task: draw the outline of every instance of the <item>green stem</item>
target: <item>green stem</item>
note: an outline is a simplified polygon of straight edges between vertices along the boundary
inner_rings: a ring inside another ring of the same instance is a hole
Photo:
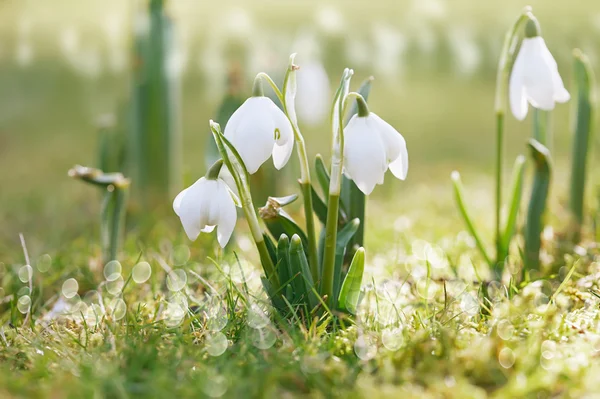
[[[552,153],[552,133],[550,127],[550,113],[536,108],[533,108],[533,136],[536,140],[542,144]]]
[[[263,268],[267,277],[274,286],[275,290],[279,288],[279,280],[275,271],[275,267],[267,249],[262,230],[260,227],[256,210],[253,203],[249,185],[247,181],[248,175],[245,167],[241,158],[235,149],[224,137],[221,132],[219,125],[211,121],[210,123],[214,138],[224,163],[232,175],[236,184],[245,216],[250,230],[258,250]],[[229,150],[234,157],[230,157]]]
[[[497,111],[496,116],[496,136],[497,140],[496,145],[496,174],[495,219],[495,233],[496,255],[496,264],[504,262],[503,256],[501,226],[502,189],[503,179],[503,173],[504,133],[504,115],[503,111]]]
[[[324,297],[326,294],[328,303],[333,303],[333,294],[335,257],[337,236],[337,231],[339,204],[339,194],[330,193],[328,203],[327,223],[326,224],[325,243],[323,259],[323,272],[321,284],[321,293]]]
[[[313,279],[316,283],[319,279],[318,249],[315,231],[315,226],[313,214],[312,191],[312,187],[310,183],[301,183],[303,198],[304,196],[304,209],[306,220],[306,227],[308,238],[308,251],[310,268]]]

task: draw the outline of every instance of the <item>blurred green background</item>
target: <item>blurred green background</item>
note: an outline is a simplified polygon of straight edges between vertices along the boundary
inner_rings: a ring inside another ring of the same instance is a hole
[[[313,0],[229,1],[168,0],[167,9],[177,26],[178,50],[169,67],[181,77],[185,180],[189,183],[204,174],[204,148],[209,133],[208,120],[213,117],[227,89],[227,75],[238,67],[243,78],[243,90],[249,94],[254,74],[265,70],[279,83],[290,53],[298,51],[297,64],[322,63],[332,86],[336,86],[344,66],[355,69],[354,89],[369,74],[376,77],[370,99],[371,109],[395,126],[407,140],[411,166],[407,182],[395,181],[388,175],[386,186],[375,191],[375,197],[392,197],[400,215],[406,193],[441,184],[449,188],[439,202],[452,202],[448,174],[458,168],[466,179],[490,175],[490,189],[495,147],[493,102],[496,63],[505,32],[524,5],[530,4],[541,23],[544,37],[557,62],[568,89],[571,85],[571,50],[577,46],[586,52],[595,66],[600,63],[600,4],[593,0],[513,1],[421,0],[321,1]],[[60,245],[62,240],[97,231],[98,193],[68,178],[67,171],[75,163],[97,165],[97,122],[120,109],[130,91],[131,37],[142,2],[110,0],[0,0],[0,251],[17,248],[19,231],[48,247]],[[555,136],[554,151],[558,159],[570,153],[569,105],[559,105],[553,115]],[[531,132],[530,122],[518,123],[509,115],[507,125],[507,169],[516,155],[525,152],[525,143]],[[311,126],[300,121],[311,154],[328,153],[329,133],[327,120]],[[297,168],[295,155],[286,169],[291,173]]]

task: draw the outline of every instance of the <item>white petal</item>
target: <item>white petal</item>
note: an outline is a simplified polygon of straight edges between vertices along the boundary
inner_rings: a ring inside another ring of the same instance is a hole
[[[377,115],[371,112],[367,119],[367,123],[370,129],[378,132],[385,147],[387,162],[390,162],[397,159],[403,147],[406,148],[406,144],[404,139],[398,131]]]
[[[218,225],[217,230],[217,238],[221,247],[224,248],[228,242],[232,234],[235,227],[237,217],[235,205],[227,187],[225,183],[220,181],[219,191],[216,198],[220,204]]]
[[[279,170],[283,168],[287,163],[293,151],[294,141],[292,138],[288,142],[281,146],[277,144],[274,145],[272,155],[275,168]]]
[[[276,143],[281,146],[291,140],[293,141],[294,139],[293,129],[291,124],[284,112],[280,109],[271,101],[270,113],[274,123],[274,127],[278,130],[277,136],[279,136],[275,138]]]
[[[403,150],[397,159],[393,161],[389,164],[389,168],[393,175],[399,179],[405,180],[407,175],[408,169],[408,154],[405,146]]]
[[[547,64],[551,66],[551,71],[554,93],[553,100],[560,103],[564,103],[570,100],[570,96],[569,92],[565,89],[563,81],[558,71],[558,67],[556,62],[554,58],[545,44],[541,50],[542,55],[546,61]]]
[[[349,122],[344,131],[345,132],[344,155],[345,159],[344,164],[346,174],[349,175],[363,193],[367,195],[372,192],[376,184],[383,182],[383,176],[387,167],[385,149],[379,134],[375,131],[369,129],[366,118],[361,118],[355,115]]]
[[[512,69],[509,84],[509,98],[511,110],[515,118],[522,121],[527,116],[528,108],[527,99],[525,95],[524,80],[524,69],[525,57],[523,53],[523,46],[518,54]]]
[[[232,196],[236,205],[241,207],[241,203],[239,199],[239,193],[234,179],[227,167],[223,166],[221,169],[218,177],[224,181],[227,185],[230,190]]]
[[[535,107],[546,111],[554,109],[554,84],[552,78],[552,70],[554,66],[543,54],[544,50],[547,50],[544,40],[540,36],[532,38],[523,39],[521,51],[524,55],[525,59],[524,74],[524,81],[525,91],[528,101]]]
[[[235,112],[243,112],[240,121],[234,131],[226,128],[225,136],[230,139],[243,160],[248,171],[251,174],[255,173],[259,168],[271,155],[274,142],[274,132],[275,128],[272,116],[272,111],[273,101],[266,97],[251,97]]]
[[[210,233],[214,230],[216,226],[214,225],[208,225],[201,229],[201,232],[208,233]]]
[[[180,216],[180,212],[181,202],[186,193],[189,189],[189,187],[180,192],[176,197],[173,202],[173,208],[175,213],[179,216]]]
[[[196,182],[179,195],[175,202],[178,202],[177,211],[185,231],[189,239],[193,241],[197,238],[201,230],[205,228],[207,224],[211,203],[210,199],[214,192],[214,188],[213,181],[210,181],[203,177]]]

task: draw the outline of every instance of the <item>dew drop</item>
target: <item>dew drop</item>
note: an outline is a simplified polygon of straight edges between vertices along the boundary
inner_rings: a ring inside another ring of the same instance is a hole
[[[183,269],[175,269],[168,273],[167,278],[167,286],[170,291],[179,291],[185,287],[187,280],[187,275]]]
[[[61,292],[64,297],[68,299],[74,297],[77,293],[79,288],[77,280],[73,278],[69,278],[63,283]]]
[[[182,307],[175,303],[168,303],[165,310],[163,312],[163,319],[166,326],[171,327],[175,327],[179,325],[183,320],[185,316],[185,311]]]
[[[277,337],[275,333],[271,327],[267,326],[268,327],[253,329],[250,334],[252,343],[255,347],[259,349],[264,350],[268,349],[274,345],[277,339]]]
[[[509,348],[503,348],[500,352],[498,356],[498,359],[501,366],[507,369],[512,367],[514,365],[516,358],[513,351]]]
[[[367,361],[372,359],[376,356],[377,352],[377,345],[375,337],[366,334],[358,337],[354,344],[354,349],[356,356],[362,360]]]
[[[388,328],[383,330],[381,335],[383,346],[390,351],[397,351],[401,347],[404,342],[404,338],[402,328],[399,327],[395,328]]]
[[[473,295],[466,293],[461,297],[460,307],[462,311],[469,315],[474,316],[479,312],[479,304],[478,302]]]
[[[116,298],[111,304],[113,319],[116,320],[120,320],[126,315],[127,307],[125,301],[121,298]]]
[[[226,337],[222,332],[217,332],[212,334],[207,337],[205,342],[206,346],[206,351],[210,356],[217,357],[223,354],[226,350],[228,346],[228,342]]]
[[[171,258],[174,265],[180,266],[184,265],[189,261],[191,253],[189,247],[185,245],[179,245],[174,247],[171,253]]]
[[[125,284],[122,276],[121,275],[117,275],[117,276],[114,280],[110,280],[106,282],[106,289],[108,293],[114,296],[116,296],[120,295]]]
[[[112,260],[106,264],[103,270],[103,272],[104,276],[107,281],[112,281],[117,280],[120,276],[121,278],[122,267],[120,263],[116,260]]]
[[[497,329],[497,333],[500,338],[506,341],[506,340],[510,340],[513,336],[514,332],[514,326],[507,320],[500,320],[502,321],[498,322]]]
[[[31,299],[29,295],[22,295],[18,300],[17,304],[17,308],[22,314],[26,314],[29,310],[31,306]]]
[[[50,255],[48,254],[43,254],[38,258],[36,263],[36,267],[39,272],[43,273],[47,272],[50,268],[52,263],[52,259]]]
[[[136,284],[142,284],[146,282],[151,276],[152,270],[150,265],[148,262],[142,261],[135,265],[132,271],[132,278]]]
[[[247,320],[248,326],[255,329],[259,329],[263,328],[269,324],[270,322],[268,315],[264,310],[260,308],[257,304],[253,303],[248,311],[247,316]]]
[[[18,272],[18,276],[20,281],[23,283],[28,283],[31,279],[33,274],[33,270],[31,266],[29,265],[23,265],[25,266],[21,266]]]

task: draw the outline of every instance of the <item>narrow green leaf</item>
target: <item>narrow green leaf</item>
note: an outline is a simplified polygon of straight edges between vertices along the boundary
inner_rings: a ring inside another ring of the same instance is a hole
[[[294,272],[299,272],[299,278],[296,278],[300,283],[302,299],[304,303],[308,305],[309,309],[315,308],[318,304],[318,300],[316,297],[314,287],[314,283],[308,262],[303,248],[302,241],[298,235],[294,235],[291,240],[290,249],[290,263]]]
[[[364,270],[364,249],[362,247],[358,249],[353,258],[348,272],[343,282],[338,301],[338,309],[345,311],[355,315],[357,309]]]
[[[341,287],[341,283],[343,279],[343,272],[342,268],[345,255],[348,251],[351,240],[358,230],[360,225],[360,220],[354,219],[348,223],[338,232],[336,246],[334,276],[333,291],[334,299],[331,303],[335,306],[335,300],[337,300]]]
[[[326,224],[327,216],[327,206],[320,197],[315,190],[314,187],[311,187],[311,192],[313,203],[313,210],[320,222],[324,225]]]
[[[539,269],[540,263],[539,255],[541,244],[541,235],[543,227],[543,216],[545,211],[550,182],[551,172],[551,163],[549,150],[535,139],[531,139],[528,143],[535,166],[535,170],[534,179],[528,211],[525,229],[525,270],[535,270]]]
[[[455,196],[455,198],[457,205],[469,232],[474,238],[478,248],[485,261],[493,268],[495,266],[487,252],[486,248],[469,214],[465,204],[462,185],[459,172],[455,171],[451,174]]]
[[[282,234],[279,239],[277,249],[277,262],[276,262],[279,278],[279,280],[282,285],[291,280],[293,275],[290,267],[289,252],[289,240],[288,235]],[[287,297],[287,290],[286,295]]]
[[[263,233],[263,237],[265,241],[269,255],[274,265],[277,263],[277,250],[271,238],[265,233]]]
[[[329,187],[330,182],[330,178],[329,173],[322,157],[320,154],[317,154],[315,158],[315,168],[317,179],[325,197],[325,203],[328,199]]]
[[[575,94],[572,107],[573,133],[573,141],[569,207],[573,217],[572,238],[574,242],[579,242],[581,235],[581,229],[584,219],[584,204],[586,175],[589,147],[592,142],[594,113],[596,102],[594,72],[588,59],[580,50],[574,50],[574,78]]]
[[[503,253],[498,256],[498,260],[501,261],[508,255],[511,241],[516,229],[516,225],[520,208],[523,187],[524,173],[524,167],[526,159],[524,156],[520,155],[516,158],[513,170],[512,182],[511,185],[512,189],[509,214],[502,239],[502,247]]]

